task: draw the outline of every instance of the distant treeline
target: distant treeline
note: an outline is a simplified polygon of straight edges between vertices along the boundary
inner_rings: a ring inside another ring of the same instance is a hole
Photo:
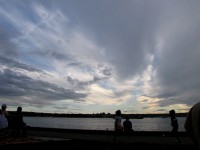
[[[115,114],[106,113],[102,113],[86,114],[72,114],[56,113],[47,113],[31,112],[23,112],[24,117],[25,116],[36,117],[61,117],[78,118],[114,118]],[[169,114],[122,114],[122,118],[124,118],[128,115],[130,119],[133,118],[138,119],[147,118],[160,117],[164,118],[169,117]],[[186,117],[187,115],[187,113],[176,113],[176,117]],[[13,113],[12,111],[11,113]]]

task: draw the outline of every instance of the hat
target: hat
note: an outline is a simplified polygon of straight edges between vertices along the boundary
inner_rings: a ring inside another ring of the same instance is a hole
[[[7,105],[6,104],[2,104],[2,108],[7,108]]]

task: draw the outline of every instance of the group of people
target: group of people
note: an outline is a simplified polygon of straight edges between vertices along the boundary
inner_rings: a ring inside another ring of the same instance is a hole
[[[121,111],[119,110],[117,110],[115,114],[115,131],[119,132],[123,131],[127,133],[133,131],[132,127],[132,123],[129,119],[129,118],[128,114],[125,118],[125,120],[122,125],[122,122]],[[170,110],[169,113],[171,120],[172,131],[173,135],[177,138],[177,142],[180,142],[180,139],[178,135],[178,123],[177,119],[175,115],[175,113],[176,115],[175,110]]]
[[[0,131],[7,131],[12,128],[12,134],[17,135],[19,135],[21,130],[22,131],[22,135],[26,135],[26,124],[23,120],[22,109],[22,107],[18,107],[16,112],[14,114],[10,114],[6,111],[7,105],[2,103],[0,111]],[[191,138],[193,142],[196,149],[200,150],[200,102],[198,102],[191,108],[188,114],[185,122],[184,127],[186,131]],[[117,109],[115,117],[115,130],[116,132],[120,132],[124,131],[126,133],[130,133],[133,131],[132,127],[132,123],[129,119],[128,115],[126,116],[126,120],[122,123],[121,111]],[[178,142],[180,142],[180,139],[178,135],[178,122],[175,116],[175,110],[170,110],[169,113],[171,119],[172,131],[172,132],[177,139]]]
[[[191,138],[193,142],[193,144],[196,150],[200,150],[200,102],[198,102],[190,109],[185,122],[184,127],[186,131]],[[122,125],[122,121],[121,112],[120,110],[117,110],[115,116],[115,131],[118,132],[125,131],[123,132],[129,133],[133,131],[132,126],[132,124],[127,115],[125,120]],[[175,110],[170,110],[169,113],[169,115],[171,119],[172,133],[176,138],[178,143],[182,142],[181,141],[178,134],[178,127],[179,129],[178,121],[176,117],[176,115]]]
[[[5,133],[8,134],[15,136],[26,136],[26,124],[23,120],[22,107],[17,107],[17,111],[13,113],[8,113],[10,112],[6,111],[7,106],[6,104],[2,104],[1,106],[0,113],[0,131]]]
[[[129,133],[133,131],[132,127],[132,123],[129,119],[129,117],[127,114],[126,119],[123,123],[123,126],[122,124],[121,111],[119,110],[116,111],[115,120],[115,131],[119,132],[124,131],[125,133]]]

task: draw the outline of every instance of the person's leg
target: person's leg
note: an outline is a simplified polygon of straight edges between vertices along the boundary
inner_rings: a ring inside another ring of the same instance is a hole
[[[27,130],[26,126],[23,126],[22,131],[22,136],[25,137],[27,136]]]
[[[173,132],[174,138],[175,136],[177,141],[176,142],[180,143],[181,141],[178,134],[178,130],[176,129],[175,129],[171,132]]]

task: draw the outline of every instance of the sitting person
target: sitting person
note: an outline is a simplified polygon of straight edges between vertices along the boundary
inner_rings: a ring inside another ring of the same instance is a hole
[[[123,122],[124,130],[125,133],[129,133],[133,131],[132,127],[132,123],[129,119],[129,116],[126,116],[126,120]]]
[[[114,118],[115,119],[114,126],[114,131],[115,129],[113,140],[116,140],[118,134],[124,133],[123,132],[123,125],[121,123],[122,118],[121,115],[121,110],[118,110],[117,109],[116,114]]]

